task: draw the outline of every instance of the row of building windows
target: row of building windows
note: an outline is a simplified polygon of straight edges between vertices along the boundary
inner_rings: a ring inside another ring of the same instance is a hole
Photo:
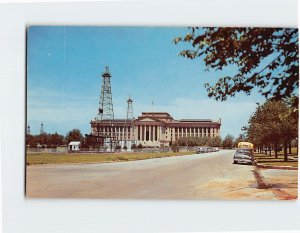
[[[189,137],[215,137],[218,133],[218,128],[202,127],[187,127],[161,128],[157,126],[135,126],[135,130],[137,131],[137,135],[132,135],[131,131],[131,127],[128,127],[125,131],[125,127],[115,126],[112,127],[106,126],[98,128],[94,128],[95,134],[98,130],[105,135],[113,136],[117,140],[131,140],[136,139],[139,141],[158,141],[158,138],[162,138],[160,134],[164,135],[165,139],[168,139],[173,141],[180,138]]]

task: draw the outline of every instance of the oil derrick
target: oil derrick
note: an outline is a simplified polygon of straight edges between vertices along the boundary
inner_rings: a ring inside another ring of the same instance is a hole
[[[40,134],[44,134],[44,125],[45,124],[41,123]]]
[[[127,101],[127,110],[126,121],[132,121],[133,117],[133,104],[132,106],[133,101],[130,96]]]
[[[30,135],[31,134],[30,129],[30,125],[28,125],[27,128],[27,134]]]
[[[132,130],[132,136],[134,131],[132,126],[133,116],[133,101],[130,96],[127,101],[127,110],[125,123],[124,130],[125,135],[124,136],[124,146],[127,146],[127,141],[130,140],[129,128],[130,129]]]
[[[102,73],[102,79],[103,77],[101,91],[100,96],[99,107],[97,119],[100,120],[111,120],[111,122],[114,118],[113,106],[112,99],[111,85],[110,81],[111,75],[109,71],[109,67],[107,65],[105,68],[105,72]]]
[[[111,151],[112,151],[115,140],[113,129],[113,124],[114,116],[112,99],[111,84],[110,82],[111,74],[109,71],[109,67],[107,66],[106,66],[104,71],[101,76],[102,76],[102,83],[100,97],[98,112],[97,119],[99,121],[108,121],[109,123],[109,131],[104,134],[103,132],[99,132],[99,127],[97,127],[98,129],[98,136],[102,136],[103,137],[105,142],[109,144],[110,146]]]

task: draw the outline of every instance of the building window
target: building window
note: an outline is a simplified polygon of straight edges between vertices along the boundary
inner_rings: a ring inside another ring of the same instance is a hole
[[[150,127],[146,126],[146,141],[149,141],[150,131],[149,133],[149,128]]]

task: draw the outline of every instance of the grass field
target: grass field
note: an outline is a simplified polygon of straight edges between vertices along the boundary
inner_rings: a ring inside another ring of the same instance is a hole
[[[292,148],[292,154],[289,154],[288,157],[288,161],[284,163],[284,159],[283,152],[279,152],[278,154],[278,158],[275,158],[275,155],[272,153],[271,157],[268,153],[267,155],[263,154],[254,154],[255,160],[256,158],[257,163],[265,165],[281,166],[285,166],[298,167],[298,156],[296,153],[296,148]]]
[[[26,158],[26,165],[43,164],[54,164],[77,163],[95,163],[116,162],[125,161],[140,160],[156,158],[168,157],[175,156],[181,156],[193,154],[193,152],[175,152],[177,153],[172,152],[152,153],[131,153],[109,153],[89,154],[73,153],[69,154],[63,153],[27,153]]]

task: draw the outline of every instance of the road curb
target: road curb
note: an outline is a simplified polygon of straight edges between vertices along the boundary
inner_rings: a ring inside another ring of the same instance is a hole
[[[289,170],[298,170],[298,169],[297,167],[285,166],[276,166],[268,165],[258,164],[256,161],[256,167],[261,168],[270,169],[274,169]]]

